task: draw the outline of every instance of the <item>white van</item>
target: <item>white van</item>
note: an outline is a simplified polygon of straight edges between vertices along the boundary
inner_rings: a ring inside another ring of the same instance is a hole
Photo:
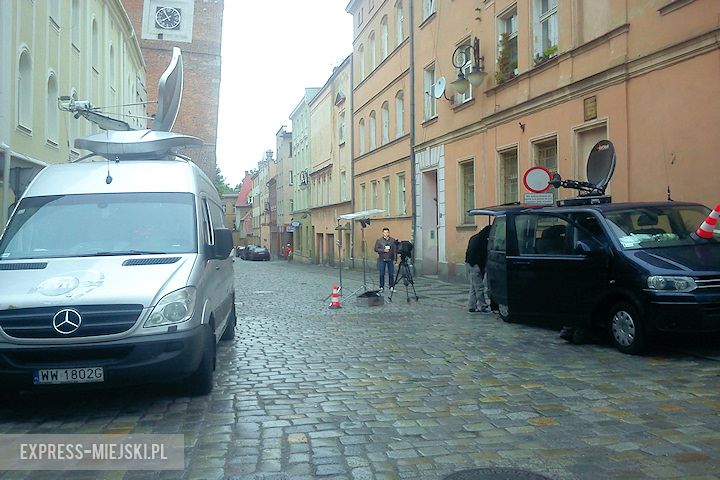
[[[192,162],[171,152],[173,147],[196,143],[197,139],[169,132],[143,130],[102,133],[76,141],[76,146],[103,154],[73,163],[47,166],[32,182],[17,205],[0,239],[0,388],[18,390],[44,385],[96,383],[113,384],[182,380],[191,394],[206,394],[212,390],[217,341],[234,338],[235,312],[231,231],[226,228],[218,191],[205,174]]]

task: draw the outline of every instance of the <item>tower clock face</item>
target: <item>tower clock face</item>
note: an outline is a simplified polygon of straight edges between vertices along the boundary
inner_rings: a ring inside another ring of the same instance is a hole
[[[155,19],[157,27],[164,29],[176,29],[179,25],[181,21],[181,16],[180,12],[177,8],[169,7],[158,7],[156,11],[156,15]]]

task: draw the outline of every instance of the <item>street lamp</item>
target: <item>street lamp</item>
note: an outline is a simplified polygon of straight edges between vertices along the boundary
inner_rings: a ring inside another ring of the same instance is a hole
[[[460,94],[467,92],[469,85],[478,86],[482,84],[484,77],[488,74],[484,70],[484,56],[480,56],[479,38],[474,37],[472,45],[461,45],[457,47],[453,53],[452,58],[453,66],[458,69],[458,78],[451,83],[456,92]],[[472,69],[467,75],[463,72],[463,68],[468,62],[471,53],[473,60]]]

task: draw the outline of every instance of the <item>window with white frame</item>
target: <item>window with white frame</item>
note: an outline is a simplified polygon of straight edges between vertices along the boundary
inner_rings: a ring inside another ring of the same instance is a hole
[[[362,211],[367,210],[367,202],[366,185],[367,184],[364,183],[360,184],[360,210]]]
[[[405,172],[397,173],[397,215],[407,215],[406,193],[406,189]]]
[[[365,120],[360,118],[359,125],[359,130],[358,134],[359,138],[358,140],[359,152],[360,156],[366,152],[366,135]]]
[[[497,66],[498,70],[503,81],[517,74],[518,64],[518,19],[517,10],[515,7],[498,17],[498,28],[499,36],[498,43]]]
[[[388,55],[388,38],[389,34],[388,29],[388,20],[387,16],[384,16],[381,21],[381,61],[386,59]]]
[[[33,121],[32,114],[33,110],[32,105],[32,83],[33,85],[31,60],[29,52],[25,50],[21,53],[18,64],[17,87],[17,125],[22,127],[28,131],[32,131]]]
[[[340,175],[341,184],[340,187],[340,191],[341,201],[344,201],[348,199],[347,182],[347,174],[344,170]]]
[[[377,181],[373,180],[372,182],[371,180],[370,202],[370,209],[376,209],[377,207]]]
[[[376,39],[375,34],[376,33],[372,32],[369,37],[369,47],[370,67],[370,71],[372,71],[376,68],[377,64],[376,62],[377,58],[376,54],[377,50]]]
[[[473,53],[469,38],[459,45],[460,49],[464,56],[458,55],[459,58],[464,58],[465,62],[461,68],[461,70],[465,76],[466,79],[472,70],[473,58],[472,59]],[[468,81],[468,86],[466,92],[462,93],[455,92],[455,103],[460,104],[472,99],[472,92],[473,86]]]
[[[533,37],[534,51],[533,50],[535,63],[539,63],[553,56],[557,53],[558,43],[558,17],[557,13],[558,5],[558,0],[534,0],[534,33]]]
[[[345,137],[345,130],[346,126],[345,121],[345,112],[344,110],[339,113],[338,118],[338,132],[339,144],[344,144],[346,140]]]
[[[435,83],[435,64],[427,67],[424,71],[424,119],[429,120],[433,118],[437,115],[436,104],[436,100],[433,94],[433,87]]]
[[[402,0],[398,0],[395,7],[395,26],[396,42],[396,46],[399,46],[403,42],[404,38],[404,20],[403,5]]]
[[[376,115],[375,111],[371,111],[369,121],[369,146],[370,150],[374,150],[377,146],[377,122]]]
[[[56,146],[58,145],[58,116],[59,112],[58,105],[58,87],[56,77],[53,73],[48,77],[47,88],[46,111],[46,139],[48,144]]]
[[[423,20],[424,20],[431,16],[432,14],[436,12],[436,4],[435,0],[423,0]]]
[[[92,51],[91,53],[92,67],[95,72],[99,72],[99,49],[100,47],[97,23],[93,18],[91,29],[92,35],[92,40],[91,47]]]
[[[470,160],[459,164],[461,185],[460,200],[460,211],[458,217],[463,225],[469,225],[475,223],[473,216],[468,214],[468,210],[474,208],[475,196],[474,165],[474,161]]]
[[[403,91],[399,91],[396,95],[395,99],[396,123],[396,138],[399,138],[405,134],[404,129],[405,105],[404,99],[404,95]]]
[[[115,52],[112,43],[109,48],[108,73],[108,83],[110,87],[114,92],[115,88]],[[111,104],[115,105],[115,102],[111,100]]]
[[[390,216],[390,203],[391,199],[390,188],[390,177],[383,177],[383,205],[382,207],[385,211],[383,216]]]
[[[557,172],[557,139],[553,137],[553,139],[541,141],[533,144],[534,165],[541,166],[549,170],[551,174]],[[553,194],[553,199],[558,200],[558,189],[552,187],[548,192]]]
[[[502,204],[518,202],[518,152],[516,148],[499,152],[498,187],[498,194],[499,202]]]
[[[60,24],[60,0],[47,0],[48,12],[49,18],[56,28],[59,28]]]
[[[382,105],[381,114],[381,123],[382,121],[381,130],[382,128],[381,135],[381,144],[385,144],[389,142],[389,104],[386,100]]]
[[[360,80],[361,81],[365,79],[365,55],[364,46],[360,45],[358,49],[358,72]]]
[[[363,22],[363,9],[361,8],[357,11],[356,16],[356,25],[359,27]]]

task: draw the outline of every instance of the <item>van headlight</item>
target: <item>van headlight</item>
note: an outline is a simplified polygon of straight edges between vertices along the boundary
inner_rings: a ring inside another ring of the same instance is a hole
[[[169,293],[160,300],[153,310],[148,318],[145,322],[144,327],[154,327],[184,322],[191,318],[194,310],[196,295],[196,289],[193,287],[185,287],[185,288]]]
[[[689,277],[661,276],[649,276],[647,280],[648,289],[659,291],[684,292],[689,292],[695,290],[697,286],[693,278]]]

